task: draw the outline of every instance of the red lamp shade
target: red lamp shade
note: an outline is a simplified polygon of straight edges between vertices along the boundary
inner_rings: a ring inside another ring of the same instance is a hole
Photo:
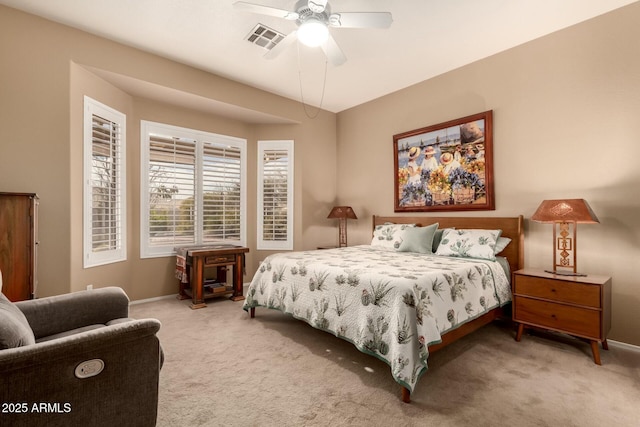
[[[560,199],[558,200],[544,200],[538,208],[531,218],[533,221],[546,223],[561,222],[592,223],[598,223],[600,222],[585,199]]]

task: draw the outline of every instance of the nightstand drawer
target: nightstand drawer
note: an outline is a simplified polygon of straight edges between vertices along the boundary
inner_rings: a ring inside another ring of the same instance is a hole
[[[519,297],[514,298],[514,321],[527,323],[532,325],[577,335],[587,338],[598,339],[602,339],[601,334],[600,311],[549,302],[534,299]]]
[[[551,280],[544,278],[521,275],[515,275],[514,293],[516,294],[529,296],[597,308],[601,308],[600,293],[600,286],[586,284],[563,280]]]

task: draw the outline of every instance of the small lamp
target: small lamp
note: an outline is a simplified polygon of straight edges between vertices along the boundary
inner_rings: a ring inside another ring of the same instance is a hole
[[[327,218],[335,219],[336,218],[340,220],[339,225],[339,247],[347,247],[347,236],[346,219],[357,219],[357,217],[353,210],[350,206],[334,206]]]
[[[537,222],[554,224],[553,235],[554,249],[553,270],[544,270],[550,273],[562,275],[575,276],[587,276],[577,272],[576,265],[577,239],[577,223],[598,223],[600,222],[588,204],[584,199],[561,199],[559,200],[544,200],[530,219]],[[558,268],[571,269],[571,271],[567,270],[558,270]]]

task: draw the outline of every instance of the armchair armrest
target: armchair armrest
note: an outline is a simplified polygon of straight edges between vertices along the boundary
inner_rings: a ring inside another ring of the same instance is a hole
[[[36,339],[66,331],[96,324],[104,324],[115,319],[128,317],[129,300],[126,294],[120,287],[106,287],[97,289],[31,300],[16,302],[15,305],[23,312],[29,323]]]
[[[7,425],[22,426],[53,426],[82,425],[101,426],[126,425],[154,426],[156,421],[161,349],[156,334],[161,326],[159,321],[154,319],[140,319],[108,326],[49,341],[0,351],[0,376],[4,385],[0,389],[0,401],[5,402],[22,402],[31,408],[40,402],[52,402],[61,406],[64,413],[51,413],[32,411],[26,413],[6,415]],[[94,376],[86,378],[76,375],[79,364],[98,358],[103,362],[103,369]]]

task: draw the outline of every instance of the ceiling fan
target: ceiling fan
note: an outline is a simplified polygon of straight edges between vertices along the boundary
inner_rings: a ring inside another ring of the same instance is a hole
[[[336,28],[388,28],[392,22],[392,15],[388,12],[331,12],[331,8],[327,0],[298,0],[295,4],[293,11],[239,1],[234,3],[234,8],[249,12],[282,18],[296,22],[299,28],[288,35],[264,56],[269,59],[275,58],[283,51],[297,40],[308,46],[320,46],[331,63],[337,66],[342,64],[346,61],[346,57],[334,39],[329,32],[329,27]]]

